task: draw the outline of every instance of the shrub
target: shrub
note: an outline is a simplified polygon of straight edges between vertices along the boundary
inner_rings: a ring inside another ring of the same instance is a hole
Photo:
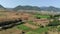
[[[49,23],[48,26],[56,26],[60,25],[60,22],[58,20],[54,20],[54,21]]]
[[[45,32],[45,34],[48,34],[48,32]]]

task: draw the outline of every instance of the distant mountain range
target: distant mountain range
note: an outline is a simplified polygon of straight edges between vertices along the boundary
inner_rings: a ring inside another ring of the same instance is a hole
[[[25,10],[39,10],[40,12],[40,8],[36,6],[18,6],[13,9],[15,10],[22,10],[20,9]]]
[[[25,10],[33,10],[44,11],[52,11],[57,12],[55,11],[60,11],[60,8],[58,8],[51,6],[47,7],[43,7],[31,6],[18,6],[13,9],[15,10],[22,10],[20,9]]]
[[[40,7],[42,11],[52,11],[57,12],[55,11],[60,11],[60,8],[52,7],[54,6],[51,6],[47,7]]]
[[[60,8],[58,8],[51,6],[47,7],[43,7],[31,6],[22,6],[20,5],[14,8],[6,8],[1,5],[0,4],[0,9],[2,9],[13,10],[17,11],[20,10],[32,10],[43,11],[51,11],[58,12],[56,11],[60,12]]]

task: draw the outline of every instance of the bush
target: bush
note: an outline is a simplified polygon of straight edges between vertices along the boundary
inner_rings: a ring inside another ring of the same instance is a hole
[[[50,18],[50,16],[48,15],[36,15],[34,16],[38,19],[43,18]]]
[[[42,25],[39,26],[42,28],[44,28],[44,26]]]
[[[48,34],[48,32],[45,32],[45,34]]]
[[[49,23],[48,26],[56,26],[60,25],[60,22],[58,20],[54,20],[54,21]]]

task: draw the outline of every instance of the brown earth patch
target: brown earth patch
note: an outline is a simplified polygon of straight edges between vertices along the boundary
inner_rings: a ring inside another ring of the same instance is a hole
[[[58,34],[58,32],[56,31],[52,32],[54,31],[48,31],[48,34]],[[59,32],[59,34],[60,34],[60,33]]]
[[[33,29],[36,29],[40,27],[33,25],[32,25],[28,23],[25,23],[24,25]]]
[[[34,19],[33,22],[34,23],[38,25],[43,25],[44,26],[48,24],[49,22],[49,20],[47,19]]]

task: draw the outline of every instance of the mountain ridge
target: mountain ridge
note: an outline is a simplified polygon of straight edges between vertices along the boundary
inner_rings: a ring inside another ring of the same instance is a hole
[[[14,7],[16,8],[6,8],[1,5],[0,4],[0,9],[4,9],[17,11],[20,10],[32,10],[43,11],[49,11],[60,12],[60,8],[54,7],[55,6],[44,7],[32,6],[27,6],[29,5],[23,6],[19,5],[19,6]]]
[[[15,10],[19,10],[23,9],[24,10],[33,10],[44,11],[56,11],[54,12],[59,11],[60,11],[60,8],[58,8],[51,6],[47,7],[43,7],[31,6],[18,6],[13,9]]]

